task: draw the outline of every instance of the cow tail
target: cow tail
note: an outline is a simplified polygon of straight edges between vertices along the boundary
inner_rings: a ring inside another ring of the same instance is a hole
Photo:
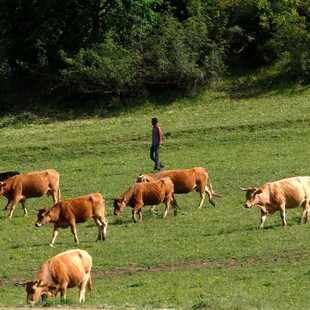
[[[87,284],[87,289],[90,296],[91,298],[92,286],[92,282],[91,275],[89,275],[89,278]]]
[[[213,196],[217,197],[222,198],[222,196],[217,194],[213,191],[212,183],[211,182],[209,178],[210,193],[211,192]]]

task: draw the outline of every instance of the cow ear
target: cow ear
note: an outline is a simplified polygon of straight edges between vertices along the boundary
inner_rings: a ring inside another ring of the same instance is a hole
[[[253,192],[253,196],[256,195],[257,195],[262,193],[262,190],[260,189],[256,189],[254,193]]]

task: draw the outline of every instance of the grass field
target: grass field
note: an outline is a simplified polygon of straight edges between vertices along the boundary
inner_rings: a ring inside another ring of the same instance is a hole
[[[23,173],[50,168],[56,169],[61,174],[61,193],[63,199],[100,191],[105,196],[109,223],[107,241],[96,244],[97,229],[92,221],[77,226],[80,244],[76,245],[69,229],[61,230],[53,249],[48,245],[52,235],[52,225],[39,228],[35,228],[36,213],[35,208],[52,206],[51,196],[28,200],[29,217],[24,218],[21,206],[16,207],[13,219],[9,220],[5,211],[0,212],[0,307],[27,307],[25,288],[18,284],[34,278],[40,266],[49,258],[68,249],[80,248],[88,251],[93,257],[93,297],[86,296],[85,308],[166,308],[189,309],[309,309],[310,263],[310,250],[308,242],[309,225],[297,225],[301,209],[287,210],[288,227],[283,230],[279,213],[268,216],[263,230],[256,230],[261,218],[259,209],[243,209],[244,194],[237,186],[259,186],[266,182],[298,175],[309,175],[310,135],[310,88],[297,86],[277,91],[271,87],[258,93],[242,93],[240,87],[207,91],[195,97],[163,101],[162,104],[145,103],[143,107],[105,118],[94,117],[68,121],[54,121],[46,118],[38,119],[25,113],[15,117],[7,116],[0,119],[0,144],[1,156],[0,171],[17,170]],[[136,179],[139,173],[152,173],[153,164],[148,157],[151,131],[150,119],[154,116],[158,117],[165,136],[161,157],[167,169],[181,169],[202,166],[208,170],[215,191],[224,197],[216,199],[216,208],[207,203],[198,211],[199,195],[195,192],[177,197],[180,208],[176,218],[171,210],[164,221],[161,217],[165,206],[159,205],[155,214],[146,205],[143,209],[144,222],[134,224],[131,219],[131,208],[126,209],[119,217],[114,216],[111,198],[124,192]],[[48,300],[47,306],[78,307],[78,288],[68,290],[67,301],[60,303],[59,296]],[[7,199],[1,198],[1,210]]]

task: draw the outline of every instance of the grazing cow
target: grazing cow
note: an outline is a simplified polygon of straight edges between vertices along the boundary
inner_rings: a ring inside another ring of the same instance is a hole
[[[8,199],[8,203],[4,208],[6,211],[11,203],[9,218],[12,218],[13,213],[16,206],[20,201],[24,210],[25,217],[28,214],[26,206],[26,199],[31,198],[37,197],[41,197],[45,194],[52,195],[54,204],[60,200],[59,173],[53,169],[43,171],[16,175],[11,177],[0,183],[0,196],[4,196]]]
[[[87,284],[88,292],[91,293],[91,276],[92,258],[87,251],[78,249],[74,250],[69,250],[55,256],[44,263],[41,267],[35,279],[27,282],[26,284],[27,302],[33,304],[37,302],[41,296],[42,300],[48,297],[54,297],[60,290],[61,298],[66,299],[66,294],[67,288],[72,288],[78,286],[80,290],[79,295],[79,302],[85,301],[85,289]]]
[[[283,227],[287,225],[286,221],[285,212],[286,208],[294,208],[300,206],[304,207],[300,217],[300,223],[303,224],[305,215],[307,215],[307,224],[309,220],[310,183],[310,177],[291,177],[293,178],[283,179],[276,182],[270,182],[266,183],[259,188],[250,187],[248,188],[240,188],[241,190],[246,191],[246,200],[244,206],[246,208],[251,208],[257,205],[257,206],[261,208],[261,222],[258,228],[263,228],[263,227],[267,214],[272,214],[279,210],[282,220]]]
[[[182,170],[169,170],[160,172],[153,174],[140,174],[138,177],[137,182],[148,182],[161,179],[161,178],[168,177],[171,179],[174,184],[174,194],[185,194],[195,190],[200,192],[200,199],[199,208],[202,208],[206,193],[209,197],[209,201],[214,207],[215,204],[211,196],[221,197],[214,193],[211,182],[207,173],[204,168],[198,167],[192,169]]]
[[[21,173],[14,171],[10,171],[6,172],[0,173],[0,181],[3,181],[15,175],[19,175]]]
[[[114,214],[117,215],[128,205],[133,208],[132,212],[133,216],[132,217],[134,222],[136,222],[136,213],[138,212],[139,216],[139,220],[142,221],[142,213],[141,208],[145,205],[156,205],[162,202],[164,202],[166,206],[163,218],[165,218],[168,212],[170,206],[170,202],[172,203],[174,210],[175,216],[177,211],[174,195],[174,185],[170,178],[167,177],[160,180],[146,183],[135,183],[126,191],[120,196],[115,197],[114,202]]]
[[[79,242],[76,231],[76,223],[83,223],[87,221],[91,218],[93,218],[98,228],[98,234],[97,241],[104,240],[106,239],[108,221],[105,216],[105,205],[103,196],[97,192],[89,195],[60,201],[50,208],[46,209],[39,209],[35,226],[40,227],[49,223],[54,223],[53,237],[49,245],[54,246],[56,238],[58,234],[59,228],[66,228],[70,225],[71,231],[74,236],[75,243]]]

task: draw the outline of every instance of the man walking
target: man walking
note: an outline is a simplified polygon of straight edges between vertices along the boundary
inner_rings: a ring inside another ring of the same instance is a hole
[[[151,122],[153,127],[152,130],[152,144],[150,150],[150,157],[154,162],[155,163],[154,170],[159,170],[165,166],[160,162],[159,157],[159,151],[160,147],[162,144],[163,138],[162,131],[159,125],[158,124],[158,119],[154,117]]]

